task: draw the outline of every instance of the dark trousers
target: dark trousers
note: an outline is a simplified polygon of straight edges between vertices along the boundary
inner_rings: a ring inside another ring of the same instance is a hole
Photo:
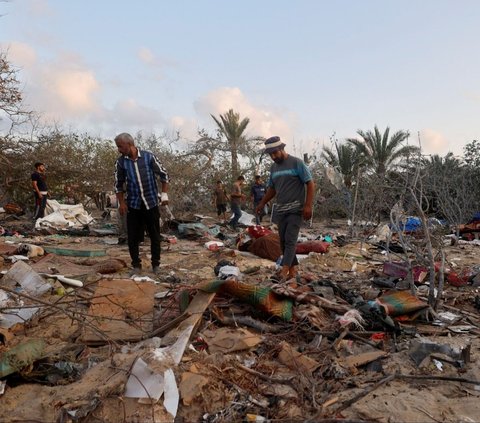
[[[136,209],[128,208],[127,221],[128,244],[130,256],[132,261],[131,263],[133,267],[141,267],[141,261],[139,255],[139,244],[143,238],[143,234],[145,227],[150,238],[151,246],[151,259],[152,267],[158,266],[160,263],[160,215],[158,206],[148,210],[147,210],[143,204],[141,209]]]
[[[45,210],[47,201],[47,195],[42,195],[41,199],[38,194],[35,190],[34,192],[35,206],[34,216],[34,220],[36,220],[40,218],[43,218],[45,214]]]
[[[280,244],[283,255],[282,265],[291,267],[299,264],[295,252],[299,233],[303,218],[300,213],[291,213],[289,214],[279,214],[277,218],[278,220],[278,227],[280,240]]]
[[[230,220],[229,224],[232,228],[236,229],[238,225],[239,220],[242,214],[241,208],[240,205],[232,202],[231,205],[231,209],[234,214],[233,218]]]
[[[262,218],[267,214],[267,206],[265,205],[260,215],[256,213],[256,208],[260,202],[262,200],[260,200],[253,203],[253,213],[255,216],[257,226],[258,225],[262,224],[261,223]]]

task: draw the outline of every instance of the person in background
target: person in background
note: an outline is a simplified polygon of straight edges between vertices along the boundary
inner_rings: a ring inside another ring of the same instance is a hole
[[[242,214],[241,207],[242,202],[245,201],[246,197],[242,192],[242,186],[244,185],[245,179],[243,175],[240,175],[234,183],[230,197],[230,201],[231,209],[234,214],[232,218],[229,222],[229,224],[233,230],[237,230],[239,220]]]
[[[285,150],[286,144],[281,141],[280,136],[269,137],[265,142],[265,153],[269,154],[274,163],[272,164],[266,193],[256,208],[256,213],[260,215],[266,203],[276,196],[275,219],[279,229],[280,244],[283,256],[277,278],[281,281],[295,277],[297,273],[298,262],[295,251],[302,220],[311,220],[315,186],[309,169],[301,159],[290,155]]]
[[[217,212],[217,216],[219,217],[223,215],[223,222],[227,221],[226,215],[227,205],[229,198],[225,188],[221,180],[217,180],[215,190],[213,195],[214,199],[214,204],[216,208]]]
[[[46,169],[45,164],[40,162],[36,162],[34,166],[35,170],[31,176],[32,185],[34,193],[35,206],[34,215],[34,220],[44,217],[48,194],[48,190],[46,180]]]
[[[256,208],[265,195],[266,188],[262,180],[260,175],[255,175],[255,181],[251,188],[251,200],[253,205],[253,209],[255,216],[257,226],[261,224],[262,217],[268,213],[266,204],[261,214],[256,214]]]
[[[156,177],[160,178],[161,185],[160,204],[168,204],[168,188],[169,178],[166,171],[156,156],[151,152],[137,148],[131,135],[127,133],[121,133],[114,138],[118,150],[121,155],[117,160],[115,166],[115,190],[119,205],[119,215],[127,214],[127,222],[128,244],[132,267],[132,274],[140,274],[142,269],[139,253],[139,244],[145,227],[150,237],[151,247],[151,259],[152,269],[155,274],[160,274],[160,220],[158,187]],[[127,195],[126,201],[124,191],[125,187]]]

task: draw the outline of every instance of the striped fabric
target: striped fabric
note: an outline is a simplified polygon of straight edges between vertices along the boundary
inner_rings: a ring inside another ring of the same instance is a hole
[[[127,156],[122,156],[117,159],[115,167],[115,193],[124,191],[126,185],[127,199],[127,204],[129,208],[138,209],[144,204],[146,209],[150,209],[158,205],[158,188],[155,176],[159,175],[161,181],[168,183],[169,179],[166,171],[158,159],[153,153],[143,150],[138,150],[138,156],[136,160],[131,159]]]
[[[201,283],[195,287],[205,292],[213,292],[230,295],[240,300],[248,303],[265,313],[269,315],[278,317],[286,321],[290,321],[293,316],[293,300],[282,296],[274,292],[271,288],[254,285],[246,284],[233,279],[217,280]]]

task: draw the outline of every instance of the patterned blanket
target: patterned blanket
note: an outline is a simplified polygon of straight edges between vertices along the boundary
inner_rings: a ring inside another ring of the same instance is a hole
[[[216,280],[202,284],[195,287],[205,292],[227,294],[252,305],[264,312],[270,315],[278,317],[286,321],[291,321],[293,312],[293,300],[280,295],[274,292],[272,288],[246,284],[233,279],[223,280]]]

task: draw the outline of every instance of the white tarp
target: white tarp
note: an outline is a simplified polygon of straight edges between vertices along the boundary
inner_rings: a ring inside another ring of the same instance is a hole
[[[85,210],[82,204],[70,205],[58,203],[56,200],[47,200],[47,204],[45,212],[45,217],[37,220],[35,226],[36,230],[47,227],[51,227],[59,229],[66,228],[81,228],[94,220],[92,216]]]
[[[244,211],[243,210],[241,216],[239,219],[239,223],[244,225],[246,226],[250,226],[254,224],[253,221],[254,223],[255,216]],[[234,217],[234,214],[232,214],[230,220]]]

